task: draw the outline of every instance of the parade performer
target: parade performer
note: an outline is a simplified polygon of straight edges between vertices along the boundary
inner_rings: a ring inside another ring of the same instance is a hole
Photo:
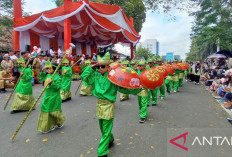
[[[83,96],[91,96],[92,94],[92,86],[87,84],[83,79],[82,85],[80,91],[80,95]],[[84,66],[82,66],[82,71],[83,71],[87,68],[85,67],[91,66],[91,60],[86,60],[84,64]]]
[[[129,95],[127,94],[120,93],[120,100],[121,102],[129,99]],[[123,67],[128,67],[129,63],[129,62],[127,59],[126,61],[122,61],[121,63]]]
[[[157,101],[158,87],[152,90],[148,89],[147,89],[148,91],[147,104],[149,107],[150,103],[150,99],[152,98],[152,106],[156,106],[157,105]],[[145,69],[149,69],[159,65],[155,64],[155,59],[153,56],[152,58],[148,58],[147,62],[148,64]]]
[[[130,68],[136,71],[137,69],[137,65],[138,61],[134,59],[130,62],[129,66]]]
[[[13,100],[11,107],[11,114],[15,113],[20,111],[29,110],[33,104],[34,99],[33,96],[32,86],[31,82],[32,78],[32,72],[31,68],[27,67],[26,68],[25,61],[23,58],[19,58],[17,61],[19,65],[19,67],[21,78],[15,90],[16,92],[16,94]],[[25,67],[24,73],[22,73],[22,72]]]
[[[158,91],[160,91],[160,97],[162,101],[165,97],[165,83],[160,87],[158,87],[156,98],[158,94]],[[158,58],[156,62],[156,63],[158,66],[162,66],[163,62],[162,58]]]
[[[148,100],[150,100],[150,98],[148,98],[149,92],[148,94],[148,89],[144,88],[143,89],[138,95],[138,101],[140,112],[140,119],[139,121],[140,123],[144,123],[146,119],[147,115],[147,107],[149,104]],[[138,62],[137,72],[139,76],[140,76],[143,71],[146,70],[146,61],[144,60],[142,60]]]
[[[166,77],[165,82],[168,95],[169,94],[171,93],[173,84],[173,76],[175,75],[171,74],[168,74],[167,79]],[[170,58],[167,62],[167,64],[170,64],[171,66],[171,60]]]
[[[109,63],[110,65],[110,53],[108,52],[106,53],[101,53],[101,57],[100,55],[96,56],[98,57],[98,63],[94,65],[86,67],[85,71],[82,73],[81,77],[87,84],[92,86],[93,91],[93,95],[98,98],[97,107],[97,114],[99,121],[99,125],[102,135],[98,148],[98,156],[101,157],[107,157],[108,152],[109,152],[108,148],[113,145],[114,139],[112,132],[115,106],[114,104],[116,100],[117,92],[118,91],[125,94],[136,94],[141,90],[131,90],[124,88],[118,86],[109,81],[107,77],[109,68],[110,68]],[[96,68],[98,70],[93,70]]]
[[[185,75],[185,71],[184,70],[180,70],[179,77],[179,86],[182,87],[183,85],[183,80]],[[182,63],[182,60],[177,61],[180,63]]]
[[[178,92],[179,88],[179,75],[181,71],[181,70],[175,68],[175,73],[173,77],[173,87],[174,93]],[[174,59],[174,63],[177,64],[178,64],[178,60],[176,59]]]
[[[66,119],[62,112],[61,106],[62,100],[60,94],[60,90],[62,86],[62,80],[60,76],[56,73],[52,80],[50,79],[56,68],[56,65],[54,65],[49,61],[47,61],[45,65],[45,69],[42,70],[44,71],[40,73],[40,79],[44,81],[45,81],[45,87],[48,83],[49,85],[47,89],[46,89],[44,97],[42,102],[40,114],[38,119],[37,130],[38,131],[44,133],[48,133],[56,128],[56,127],[61,128],[63,125]]]
[[[62,102],[64,102],[70,100],[71,100],[71,92],[70,87],[71,89],[72,73],[72,69],[69,65],[69,60],[65,59],[64,60],[62,63],[63,65],[61,72],[62,70],[62,81],[61,94]]]

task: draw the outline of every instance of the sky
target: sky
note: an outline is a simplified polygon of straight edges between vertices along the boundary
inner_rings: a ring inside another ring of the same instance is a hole
[[[146,39],[157,39],[160,43],[160,55],[165,55],[167,51],[168,52],[174,52],[175,55],[180,55],[182,59],[184,59],[189,51],[191,42],[190,36],[192,23],[194,19],[193,17],[188,16],[188,14],[184,12],[181,12],[174,10],[170,13],[177,18],[176,19],[175,21],[169,20],[172,18],[171,17],[162,13],[147,11],[147,15],[145,23],[144,22],[142,30],[140,33],[141,37],[140,41],[142,42]],[[55,8],[56,6],[53,0],[25,0],[26,4],[25,3],[24,9],[26,12],[30,12],[33,14],[43,11]]]

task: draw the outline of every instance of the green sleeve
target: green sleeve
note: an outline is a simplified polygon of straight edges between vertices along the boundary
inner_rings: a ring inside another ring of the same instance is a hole
[[[72,77],[72,70],[70,66],[67,70],[67,71],[64,75],[67,77]]]
[[[142,91],[139,89],[129,89],[121,87],[120,87],[116,85],[117,92],[118,91],[121,93],[125,94],[129,94],[136,95]]]
[[[93,67],[89,66],[88,67],[87,66],[81,75],[82,80],[84,81],[89,85],[93,86],[94,82],[94,78],[95,72],[92,68]]]
[[[52,83],[49,87],[49,88],[58,89],[59,90],[60,89],[62,84],[61,85],[62,80],[59,76],[55,76],[57,77],[54,77]],[[57,73],[56,75],[58,75]]]
[[[22,80],[26,81],[30,81],[32,78],[32,70],[30,68],[26,68],[28,69],[25,69],[24,73],[21,78]]]
[[[47,74],[44,70],[43,72],[40,72],[39,79],[43,81],[47,80],[46,79]]]

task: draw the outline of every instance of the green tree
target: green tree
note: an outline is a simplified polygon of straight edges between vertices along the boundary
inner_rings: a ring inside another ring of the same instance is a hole
[[[142,28],[142,24],[145,22],[146,16],[146,9],[145,5],[144,5],[142,0],[90,0],[91,2],[95,2],[108,4],[117,5],[121,6],[128,18],[133,17],[134,19],[134,27],[137,32],[140,32]],[[63,5],[63,0],[53,0],[57,6],[59,6]],[[79,0],[73,0],[75,2]]]
[[[135,50],[134,55],[137,57],[144,57],[146,59],[150,57],[151,55],[152,57],[152,53],[147,49],[140,46]]]
[[[2,43],[0,49],[0,51],[8,51],[13,49],[13,45],[8,42],[13,40],[13,0],[0,0],[0,10],[4,10],[4,12],[0,12],[0,42]],[[23,12],[24,17],[25,16],[29,15],[29,13]],[[23,0],[22,1],[22,5],[24,5],[25,4]]]

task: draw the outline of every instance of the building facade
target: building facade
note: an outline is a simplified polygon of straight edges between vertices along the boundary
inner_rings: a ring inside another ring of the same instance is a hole
[[[140,42],[136,45],[136,49],[138,49],[140,46],[147,49],[153,54],[158,54],[159,56],[159,42],[155,39],[149,39],[145,40],[145,42]]]

